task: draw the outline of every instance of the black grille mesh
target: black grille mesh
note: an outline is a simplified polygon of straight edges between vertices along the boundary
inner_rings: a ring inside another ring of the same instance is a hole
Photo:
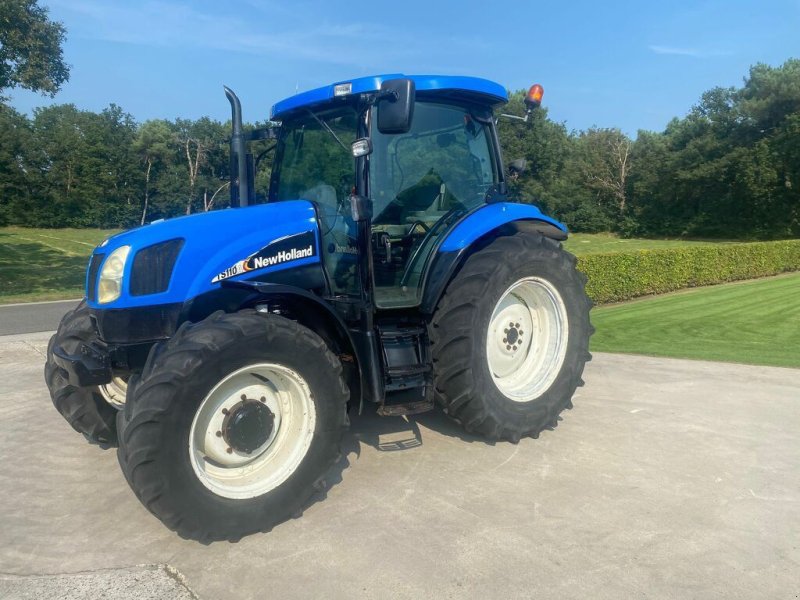
[[[96,253],[91,258],[88,270],[87,285],[87,296],[89,301],[95,302],[97,297],[97,279],[100,267],[105,257],[105,254],[100,254]]]
[[[164,292],[168,287],[174,266],[184,242],[185,241],[179,238],[149,246],[138,251],[135,255],[131,271],[130,292],[131,296],[138,296]]]

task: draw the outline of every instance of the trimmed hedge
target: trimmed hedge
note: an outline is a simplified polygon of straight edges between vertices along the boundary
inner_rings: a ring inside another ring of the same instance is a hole
[[[664,293],[686,288],[768,276],[790,271],[800,270],[800,240],[768,242],[719,244],[704,246],[691,246],[668,249],[642,250],[633,252],[589,255],[578,257],[578,268],[588,276],[587,293],[596,304],[622,301],[639,296]]]

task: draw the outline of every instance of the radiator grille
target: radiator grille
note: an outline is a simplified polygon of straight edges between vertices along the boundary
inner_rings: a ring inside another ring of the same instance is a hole
[[[176,260],[184,243],[183,239],[179,238],[149,246],[138,251],[135,255],[131,271],[131,279],[129,288],[131,296],[140,296],[163,292],[167,290]]]

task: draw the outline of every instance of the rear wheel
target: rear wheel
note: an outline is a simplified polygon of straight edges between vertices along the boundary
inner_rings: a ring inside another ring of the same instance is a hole
[[[533,233],[519,233],[496,239],[468,258],[463,267],[450,283],[430,323],[436,395],[448,413],[467,429],[493,439],[505,439],[516,442],[523,436],[537,436],[541,430],[554,425],[561,410],[572,407],[571,400],[576,388],[583,383],[581,377],[585,362],[590,359],[588,343],[592,330],[589,319],[590,302],[584,292],[585,276],[576,270],[574,257],[563,250],[557,242]]]
[[[323,477],[337,457],[346,422],[346,405],[349,397],[340,362],[319,336],[297,323],[281,317],[247,310],[232,314],[218,313],[201,322],[183,326],[171,340],[153,349],[142,374],[133,385],[125,412],[120,413],[120,436],[119,461],[128,482],[145,507],[183,537],[205,541],[236,539],[253,532],[266,530],[302,510],[312,495],[324,487]]]
[[[124,403],[125,397],[123,391],[110,385],[105,394],[104,386],[80,387],[69,383],[67,373],[53,361],[53,348],[58,345],[71,355],[78,352],[81,344],[95,340],[97,335],[85,302],[81,302],[77,307],[64,316],[55,335],[51,337],[47,351],[47,359],[44,370],[45,378],[53,402],[57,410],[75,430],[83,434],[92,441],[115,446],[117,440],[116,427],[116,410],[109,399],[112,392],[116,401]]]

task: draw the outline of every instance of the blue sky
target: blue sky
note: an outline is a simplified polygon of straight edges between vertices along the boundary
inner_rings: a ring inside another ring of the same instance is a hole
[[[707,88],[740,84],[750,65],[760,61],[777,66],[790,57],[800,58],[800,0],[700,1],[558,1],[486,3],[425,0],[342,2],[319,0],[127,0],[39,0],[67,27],[66,60],[72,65],[71,78],[54,100],[19,90],[12,94],[12,104],[25,112],[54,101],[97,111],[113,102],[141,119],[209,116],[225,120],[230,112],[222,92],[223,83],[233,87],[242,99],[246,120],[265,119],[272,103],[295,92],[349,78],[383,72],[430,73],[474,75],[495,80],[511,89],[527,88],[532,82],[542,82],[551,117],[577,129],[593,126],[618,127],[633,135],[639,129],[662,130],[671,117],[684,115]]]

